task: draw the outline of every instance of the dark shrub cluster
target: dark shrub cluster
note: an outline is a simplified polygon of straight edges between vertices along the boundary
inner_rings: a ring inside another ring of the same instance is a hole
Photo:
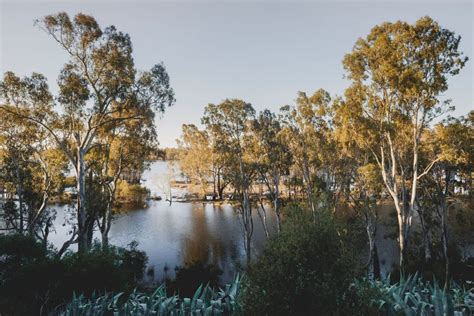
[[[40,312],[46,312],[70,300],[74,292],[89,295],[95,292],[100,293],[115,291],[127,291],[133,289],[142,275],[147,261],[146,253],[136,249],[136,245],[131,245],[128,249],[113,247],[103,251],[97,244],[90,253],[79,256],[75,253],[70,253],[59,259],[45,249],[43,245],[28,237],[20,235],[8,235],[0,237],[0,314],[11,315],[28,315]]]
[[[207,285],[212,289],[217,289],[220,284],[219,280],[220,276],[223,272],[220,268],[212,264],[207,264],[197,261],[185,265],[185,266],[175,268],[176,275],[174,280],[166,280],[166,288],[169,295],[177,294],[181,297],[192,297],[200,285]]]
[[[259,260],[251,266],[247,275],[248,278],[242,296],[242,304],[246,314],[253,315],[330,315],[338,312],[343,306],[343,296],[356,273],[357,265],[355,250],[350,245],[345,227],[334,220],[332,216],[323,211],[319,213],[315,222],[307,213],[298,208],[293,208],[287,211],[287,217],[282,232],[271,240]]]

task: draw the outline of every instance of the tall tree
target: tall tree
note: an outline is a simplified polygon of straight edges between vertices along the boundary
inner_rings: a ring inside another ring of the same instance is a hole
[[[244,229],[244,240],[246,253],[247,263],[249,263],[251,258],[251,240],[253,233],[252,207],[250,197],[252,181],[255,174],[253,164],[250,160],[249,147],[248,143],[251,131],[251,120],[253,120],[255,115],[255,111],[250,103],[236,99],[227,99],[218,105],[210,104],[205,108],[205,113],[202,120],[215,140],[216,149],[220,155],[222,155],[227,163],[226,170],[228,177],[233,179],[232,184],[238,194],[240,201],[239,209]]]
[[[346,90],[346,100],[357,116],[351,118],[354,133],[360,135],[359,140],[370,150],[380,169],[385,186],[394,202],[397,214],[399,230],[398,239],[400,251],[400,266],[403,266],[413,216],[417,203],[418,181],[425,175],[438,159],[429,163],[424,170],[420,170],[419,155],[423,132],[434,119],[449,109],[449,100],[442,101],[438,98],[448,88],[447,81],[449,75],[457,75],[467,60],[458,49],[460,38],[428,17],[423,17],[414,24],[402,22],[386,23],[374,27],[366,38],[357,41],[352,52],[345,56],[343,64],[353,85]]]
[[[180,151],[179,164],[182,172],[188,177],[192,184],[197,185],[201,196],[205,198],[209,181],[212,177],[213,173],[213,154],[208,133],[200,130],[193,124],[187,125],[185,123],[182,127],[182,136],[178,143],[179,147],[184,150]]]
[[[80,13],[72,21],[65,12],[47,16],[37,22],[41,29],[51,36],[68,55],[69,60],[62,69],[58,78],[59,92],[57,100],[62,109],[56,112],[45,79],[35,76],[20,79],[12,73],[6,73],[2,85],[2,98],[0,106],[1,111],[16,115],[24,120],[26,124],[34,123],[47,131],[74,167],[77,187],[78,252],[87,252],[90,246],[87,238],[90,225],[95,219],[89,214],[86,201],[86,174],[88,167],[86,157],[97,144],[99,131],[107,126],[120,126],[131,120],[140,120],[151,112],[162,112],[174,102],[174,93],[170,86],[168,74],[162,64],[156,65],[149,71],[138,73],[133,62],[131,41],[129,35],[118,31],[113,25],[102,30],[94,18]]]
[[[289,169],[292,162],[292,157],[288,147],[282,135],[282,126],[276,115],[269,110],[263,110],[252,124],[253,139],[252,146],[253,159],[256,163],[259,176],[264,183],[269,193],[269,197],[273,205],[273,209],[276,215],[278,231],[281,231],[281,215],[282,203],[281,199],[282,191],[282,178],[289,173]]]
[[[449,210],[458,199],[455,191],[457,186],[460,192],[463,186],[462,179],[462,174],[471,174],[474,170],[474,123],[467,117],[450,118],[436,125],[433,131],[427,135],[431,140],[424,158],[420,163],[425,164],[436,157],[437,161],[420,184],[420,199],[422,200],[420,204],[425,205],[432,209],[438,218],[440,223],[442,251],[445,264],[445,275],[446,285],[449,285],[450,269],[450,264],[448,254],[448,249],[450,241],[450,237],[448,221],[449,217]]]
[[[7,202],[3,204],[3,221],[6,225],[5,229],[22,234],[26,234],[39,239],[46,245],[48,235],[51,229],[54,212],[47,204],[52,194],[60,194],[67,164],[67,160],[55,146],[51,146],[43,131],[34,125],[23,125],[16,116],[7,114],[0,120],[0,181],[7,191]]]
[[[329,93],[323,89],[319,89],[309,98],[305,92],[299,92],[295,107],[286,106],[282,108],[285,126],[283,134],[290,149],[294,157],[293,161],[302,174],[308,202],[313,213],[313,219],[315,219],[316,206],[315,201],[315,186],[318,171],[321,164],[322,148],[327,144],[327,140],[329,128],[327,120],[327,110],[331,99]]]
[[[378,219],[378,208],[384,186],[378,167],[371,155],[370,151],[363,147],[359,146],[359,142],[354,138],[350,128],[346,125],[353,115],[352,111],[355,108],[347,107],[342,98],[333,104],[334,118],[334,137],[337,142],[337,156],[332,158],[344,166],[343,170],[349,178],[349,184],[347,190],[343,193],[347,198],[348,203],[354,210],[357,215],[363,219],[368,239],[369,248],[367,265],[368,278],[380,278],[380,269],[376,239]]]
[[[98,212],[92,217],[96,218],[97,225],[101,234],[103,247],[108,248],[108,234],[111,227],[118,185],[121,180],[123,173],[129,170],[139,170],[140,174],[144,170],[155,153],[157,145],[156,133],[154,123],[154,117],[151,112],[140,120],[131,120],[119,126],[114,125],[105,128],[98,133],[97,145],[93,148],[88,156],[87,162],[92,173],[94,182],[99,186],[99,192],[93,192],[101,197],[99,204],[94,209]]]

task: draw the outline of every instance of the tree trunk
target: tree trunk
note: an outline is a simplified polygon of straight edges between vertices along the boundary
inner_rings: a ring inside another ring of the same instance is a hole
[[[93,238],[94,226],[95,222],[93,218],[92,217],[88,217],[86,221],[86,227],[87,245],[87,251],[89,251],[92,247]]]
[[[399,235],[398,239],[399,247],[399,266],[402,270],[403,266],[405,257],[406,247],[405,249],[406,244],[405,239],[405,235],[403,231],[403,224],[401,223],[399,223]]]
[[[316,212],[314,203],[313,198],[313,191],[309,169],[308,162],[306,157],[304,157],[303,162],[303,175],[306,188],[306,192],[308,200],[309,203],[312,211],[313,220],[315,223],[316,219]]]
[[[85,170],[84,153],[83,149],[79,149],[78,151],[76,171],[77,189],[77,197],[78,231],[78,253],[85,253],[89,250],[88,247],[88,238],[86,220],[86,208],[85,204],[86,198],[86,192],[85,185],[86,187]]]
[[[223,200],[223,195],[224,187],[219,187],[218,192],[218,198],[219,200]]]
[[[443,211],[442,222],[441,227],[442,225],[442,234],[443,254],[445,262],[445,286],[446,288],[449,284],[450,272],[449,265],[448,244],[448,230],[446,218],[445,214],[446,214],[444,209]]]
[[[108,233],[106,230],[101,230],[101,235],[102,249],[103,251],[107,250],[109,246],[109,242]]]
[[[429,263],[430,262],[432,258],[431,245],[431,233],[430,229],[426,223],[425,215],[423,210],[422,212],[420,208],[418,208],[418,212],[420,219],[422,229],[423,239],[424,253],[425,263]]]
[[[278,233],[282,232],[281,231],[281,227],[280,208],[280,203],[281,205],[280,198],[280,192],[279,188],[280,178],[278,171],[274,171],[274,177],[273,175],[274,183],[274,201],[273,199],[274,208],[276,215]]]
[[[276,212],[277,229],[278,233],[280,233],[282,229],[281,220],[281,216],[279,208],[279,201],[277,200],[275,200],[274,205]]]
[[[108,249],[109,243],[108,233],[109,231],[109,221],[108,219],[110,215],[108,214],[111,212],[110,201],[110,197],[106,207],[106,210],[102,219],[102,223],[99,227],[101,234],[101,239],[102,249],[104,250]]]
[[[450,266],[448,250],[449,244],[449,238],[448,215],[448,201],[450,184],[452,180],[451,178],[454,174],[450,168],[446,166],[445,171],[445,180],[444,187],[442,192],[441,201],[441,218],[442,237],[443,249],[443,254],[445,261],[445,288],[449,287],[450,270]]]
[[[259,200],[262,212],[261,214],[259,210],[257,210],[262,222],[265,234],[268,239],[269,237],[269,232],[267,224],[267,220],[266,211],[263,202],[262,198],[259,199]]]
[[[380,268],[377,249],[376,242],[376,223],[374,219],[369,216],[371,215],[366,215],[366,230],[368,238],[369,244],[369,257],[367,266],[368,268],[368,276],[371,280],[380,278]]]
[[[216,173],[214,171],[213,173],[213,191],[212,200],[215,201],[217,197],[216,182],[216,175],[215,177]]]
[[[248,236],[248,235],[247,231],[245,234],[245,244],[246,260],[247,268],[250,264],[251,260],[251,236]]]
[[[20,174],[20,169],[17,163],[16,166],[16,174],[18,183],[17,186],[17,192],[19,204],[19,221],[20,219],[18,233],[23,234],[24,223],[23,212],[24,207],[23,206],[23,178]]]
[[[243,163],[241,157],[239,163],[241,181],[242,191],[242,205],[241,209],[242,213],[242,218],[244,229],[244,238],[246,254],[247,264],[248,265],[250,264],[251,256],[251,240],[253,232],[253,225],[252,212],[249,194],[248,189],[249,191],[249,185],[247,177],[244,170]]]
[[[242,213],[242,217],[244,228],[245,241],[246,261],[247,265],[249,265],[251,260],[251,240],[253,232],[253,221],[251,211],[251,207],[248,193],[246,189],[243,193]]]
[[[380,263],[378,253],[378,249],[376,243],[374,243],[373,256],[373,270],[374,278],[378,280],[381,278]]]
[[[449,257],[448,253],[449,241],[448,215],[447,197],[449,193],[449,184],[451,180],[451,173],[448,169],[445,172],[445,185],[443,190],[441,194],[440,204],[441,212],[441,232],[443,251],[443,255],[445,262],[445,287],[449,286],[450,269],[449,268]]]

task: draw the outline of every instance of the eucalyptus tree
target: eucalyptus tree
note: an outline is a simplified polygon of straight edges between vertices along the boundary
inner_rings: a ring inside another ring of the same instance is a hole
[[[226,165],[227,164],[224,156],[220,155],[217,147],[213,138],[210,139],[211,143],[212,155],[211,154],[212,160],[212,170],[213,192],[213,199],[224,200],[224,192],[230,184],[231,180],[225,173]]]
[[[102,242],[104,249],[108,247],[108,234],[111,227],[118,185],[123,177],[123,173],[129,170],[139,170],[140,174],[148,165],[156,151],[157,143],[156,134],[153,115],[148,115],[140,120],[130,120],[119,126],[115,125],[102,129],[98,134],[97,145],[91,151],[87,158],[89,169],[93,176],[93,180],[98,187],[95,193],[100,205],[92,209],[97,213],[91,218],[95,218],[98,227],[101,234]]]
[[[331,98],[327,91],[321,89],[316,91],[313,95],[309,97],[303,92],[299,92],[296,102],[296,106],[286,106],[281,109],[283,117],[284,127],[282,134],[293,156],[293,160],[303,177],[307,198],[313,214],[313,219],[315,219],[316,206],[314,198],[316,176],[321,164],[321,159],[322,149],[327,143],[327,139],[329,128],[327,118],[327,112]]]
[[[34,125],[21,125],[16,116],[5,114],[0,122],[0,181],[7,191],[6,201],[2,206],[3,210],[2,215],[5,230],[23,234],[27,234],[42,241],[46,246],[49,233],[52,229],[52,222],[54,218],[54,212],[47,204],[52,195],[61,193],[67,163],[66,159],[56,147],[49,144],[44,132]]]
[[[174,102],[174,93],[170,86],[168,74],[162,64],[155,65],[149,71],[137,72],[132,56],[132,44],[129,35],[118,31],[113,25],[102,30],[93,17],[79,13],[72,20],[65,12],[53,15],[49,15],[37,21],[37,25],[47,33],[65,52],[69,59],[62,69],[58,77],[59,93],[56,99],[61,108],[57,111],[45,80],[34,76],[20,79],[12,73],[7,73],[2,83],[2,96],[0,111],[16,115],[27,124],[36,124],[45,130],[66,156],[74,168],[77,186],[77,199],[78,245],[79,252],[86,252],[90,246],[87,239],[89,226],[94,220],[88,213],[86,198],[86,174],[88,167],[86,157],[97,144],[100,130],[107,127],[120,126],[131,120],[139,121],[147,116],[157,112],[162,112]],[[19,93],[18,85],[23,86],[23,93]]]
[[[346,91],[346,100],[354,110],[356,116],[347,119],[352,123],[352,129],[361,145],[370,150],[380,170],[385,186],[395,205],[398,221],[398,240],[400,251],[400,266],[403,266],[413,216],[416,206],[419,179],[426,175],[439,158],[435,159],[426,165],[425,169],[420,170],[419,155],[423,132],[434,119],[450,109],[449,100],[439,100],[443,93],[448,89],[447,78],[458,73],[467,60],[458,49],[460,38],[428,17],[423,17],[413,24],[403,22],[387,23],[374,27],[366,38],[357,40],[352,52],[345,56],[343,63],[352,84]]]
[[[263,110],[253,122],[252,127],[252,151],[253,159],[257,165],[257,169],[260,179],[262,179],[269,193],[269,197],[272,203],[276,215],[278,232],[281,232],[281,211],[282,207],[281,194],[282,178],[289,173],[290,166],[292,162],[292,157],[289,148],[284,139],[282,133],[283,128],[277,116],[269,110]]]
[[[200,130],[193,124],[183,124],[182,129],[182,135],[178,142],[179,147],[184,150],[180,151],[179,162],[181,171],[187,176],[191,183],[197,185],[202,196],[205,198],[209,181],[212,177],[213,173],[213,155],[208,132]],[[216,193],[214,184],[214,197]]]
[[[212,181],[212,200],[218,199],[222,201],[224,189],[229,185],[230,180],[224,172],[226,163],[224,156],[220,155],[214,138],[207,130],[200,130],[193,124],[183,124],[182,129],[182,136],[177,141],[179,148],[179,164],[182,172],[190,181],[194,185],[198,187],[201,194],[205,198],[210,181]]]
[[[251,121],[254,119],[255,111],[250,103],[237,99],[227,99],[218,105],[210,104],[206,107],[202,121],[205,126],[214,139],[216,151],[226,162],[225,172],[228,178],[232,179],[232,185],[236,191],[240,201],[239,209],[244,230],[244,240],[246,253],[247,263],[249,263],[251,258],[251,240],[253,232],[252,206],[250,198],[251,188],[255,174],[255,170],[249,150],[249,140],[251,136]]]
[[[354,108],[349,106],[344,100],[338,99],[333,105],[333,113],[334,127],[333,136],[337,143],[337,156],[333,157],[343,167],[339,172],[345,172],[349,179],[348,189],[344,193],[348,203],[354,210],[357,216],[363,219],[367,235],[369,248],[367,264],[368,277],[372,279],[380,278],[380,265],[378,257],[378,250],[376,242],[376,237],[378,222],[378,210],[382,197],[384,186],[378,167],[375,162],[369,151],[363,147],[359,146],[358,140],[354,138],[349,124],[352,117],[354,117]]]
[[[455,203],[458,199],[456,193],[456,189],[462,189],[463,184],[461,179],[463,174],[468,174],[474,172],[474,123],[467,117],[450,118],[436,125],[434,129],[429,135],[431,142],[420,162],[425,165],[436,156],[437,160],[427,175],[422,180],[420,184],[420,203],[422,207],[428,205],[439,219],[441,232],[440,236],[445,264],[445,278],[448,285],[450,275],[448,251],[450,237],[448,219],[449,221],[449,210]]]
[[[354,178],[353,187],[350,194],[355,210],[364,218],[369,244],[368,272],[369,278],[380,279],[380,268],[376,238],[378,219],[378,209],[380,205],[381,195],[383,191],[383,183],[379,172],[378,172],[376,164],[369,162],[359,167],[358,167],[353,175]]]

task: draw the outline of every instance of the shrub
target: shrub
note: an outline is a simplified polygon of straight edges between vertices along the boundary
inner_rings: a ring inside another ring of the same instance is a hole
[[[145,252],[138,250],[138,242],[132,241],[127,248],[118,248],[119,252],[119,256],[122,260],[122,267],[128,274],[128,280],[136,282],[142,279],[144,275],[146,265],[148,261],[148,258]]]
[[[430,280],[434,278],[444,285],[445,279],[445,262],[442,254],[441,243],[435,244],[432,250],[432,259],[426,263],[424,256],[424,250],[422,245],[422,241],[417,241],[415,238],[408,250],[406,263],[403,269],[403,273],[408,274],[414,274],[416,273],[425,280]],[[474,270],[473,259],[463,258],[463,257],[457,244],[452,240],[448,247],[448,253],[450,274],[450,278],[456,282],[463,282],[467,281],[474,282]],[[398,266],[391,271],[391,281],[399,281],[402,273]]]
[[[343,295],[353,278],[357,266],[355,258],[346,238],[346,230],[329,215],[325,211],[320,212],[315,223],[307,213],[297,208],[293,207],[288,214],[281,233],[270,240],[261,257],[249,269],[248,278],[243,291],[242,303],[246,314],[257,315],[326,315],[336,313],[342,306]]]
[[[383,315],[404,315],[408,316],[423,315],[429,316],[454,315],[460,316],[471,315],[474,311],[474,289],[467,290],[454,283],[447,289],[441,288],[436,281],[431,282],[424,282],[418,273],[407,277],[401,276],[400,281],[393,284],[390,283],[390,277],[383,281],[356,280],[351,286],[350,297],[345,297],[350,301],[354,303],[346,314]]]
[[[63,265],[57,260],[48,258],[46,250],[43,245],[37,242],[32,238],[21,235],[8,235],[0,237],[0,314],[14,315],[27,315],[34,314],[45,308],[51,297],[55,297],[60,291],[59,286],[60,279],[63,272]]]
[[[78,292],[90,295],[95,292],[101,293],[115,291],[131,291],[137,284],[136,282],[143,274],[147,258],[145,253],[136,249],[136,244],[133,244],[127,249],[112,246],[104,252],[99,245],[95,245],[89,253],[80,255],[76,253],[69,253],[62,259],[55,258],[54,253],[49,253],[43,245],[28,237],[20,235],[8,235],[0,237],[0,314],[30,315],[50,309],[71,299],[73,292]]]
[[[240,313],[241,308],[236,299],[239,294],[241,279],[237,274],[232,283],[217,291],[207,286],[200,286],[191,298],[185,298],[181,299],[176,295],[168,296],[164,284],[159,287],[150,295],[134,292],[125,298],[123,293],[105,295],[88,299],[83,295],[73,297],[72,301],[62,309],[58,308],[52,315],[113,315],[227,315]]]
[[[124,180],[119,180],[117,188],[116,197],[118,202],[123,203],[142,204],[146,199],[149,193],[147,189],[138,184],[130,184]]]
[[[207,284],[209,287],[214,289],[218,287],[219,283],[219,278],[223,271],[213,264],[206,264],[199,262],[193,262],[182,267],[177,267],[175,280],[167,281],[167,289],[169,294],[177,294],[181,297],[191,297],[193,294],[201,284]]]

